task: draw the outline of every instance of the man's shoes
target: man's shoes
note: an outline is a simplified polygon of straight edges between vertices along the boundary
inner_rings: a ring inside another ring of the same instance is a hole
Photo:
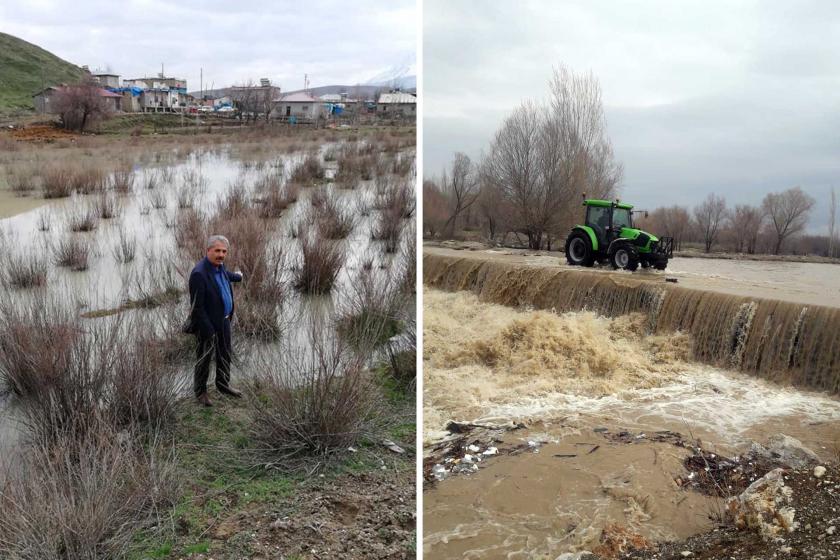
[[[234,389],[230,387],[217,387],[220,393],[230,397],[237,398],[242,398],[242,392],[238,390]]]
[[[209,398],[207,392],[203,392],[205,393],[202,393],[196,397],[198,403],[206,407],[212,407],[213,405]]]

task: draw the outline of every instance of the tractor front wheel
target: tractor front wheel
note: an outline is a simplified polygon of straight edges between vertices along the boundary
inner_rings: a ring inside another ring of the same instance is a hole
[[[594,257],[590,239],[585,234],[578,231],[573,233],[567,238],[565,246],[565,251],[568,264],[572,265],[592,267],[594,261]]]
[[[627,243],[619,243],[611,248],[609,257],[611,265],[615,269],[622,269],[630,271],[635,271],[639,265],[639,257],[638,253],[634,247]]]

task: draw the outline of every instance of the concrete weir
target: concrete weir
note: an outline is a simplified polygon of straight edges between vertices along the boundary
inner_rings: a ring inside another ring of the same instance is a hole
[[[610,317],[636,312],[647,314],[649,332],[667,332],[680,331],[690,334],[693,358],[704,363],[737,370],[781,383],[840,393],[840,308],[812,305],[686,288],[667,283],[663,276],[645,278],[627,273],[608,273],[577,268],[513,264],[476,255],[454,256],[425,252],[423,259],[424,285],[448,291],[467,290],[474,292],[482,301],[515,307],[529,307],[559,312],[588,310]]]

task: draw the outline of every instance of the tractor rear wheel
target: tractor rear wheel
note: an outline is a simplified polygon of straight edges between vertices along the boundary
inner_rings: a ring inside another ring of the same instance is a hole
[[[611,247],[609,256],[611,265],[615,269],[622,269],[630,271],[635,271],[639,265],[639,256],[637,251],[630,243],[618,243]]]
[[[565,250],[568,265],[574,265],[592,267],[594,260],[593,251],[590,240],[587,235],[579,231],[571,233],[566,241]]]

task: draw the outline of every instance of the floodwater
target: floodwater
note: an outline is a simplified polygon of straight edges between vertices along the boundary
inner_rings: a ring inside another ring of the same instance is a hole
[[[689,439],[700,438],[705,448],[730,456],[740,454],[754,441],[762,443],[779,432],[795,437],[828,461],[840,454],[840,401],[827,395],[778,385],[766,380],[689,361],[691,338],[683,333],[649,335],[642,314],[606,318],[587,312],[558,314],[482,303],[470,292],[444,292],[427,288],[424,292],[424,442],[427,448],[447,435],[443,428],[449,420],[487,424],[524,423],[528,428],[506,433],[498,447],[531,441],[541,444],[534,451],[489,458],[474,475],[452,475],[424,493],[424,549],[426,558],[555,558],[562,554],[594,549],[604,528],[615,523],[652,540],[680,539],[709,529],[722,501],[678,488],[673,479],[685,472],[681,463],[688,450],[643,438],[633,444],[609,442],[601,433],[603,429],[648,434],[663,430],[679,432]]]
[[[125,302],[160,292],[169,286],[186,291],[187,279],[194,262],[180,254],[175,242],[175,224],[187,198],[190,207],[205,215],[213,214],[217,203],[236,183],[250,188],[259,176],[270,172],[280,174],[285,182],[295,167],[307,154],[303,152],[278,154],[271,161],[258,164],[237,158],[234,146],[197,150],[167,166],[151,164],[134,166],[134,188],[126,195],[111,194],[121,210],[114,219],[100,220],[94,231],[71,233],[67,224],[75,214],[96,203],[100,195],[79,195],[54,201],[0,220],[0,237],[6,250],[22,255],[32,252],[45,256],[49,262],[46,289],[50,294],[76,304],[80,312],[114,309]],[[354,228],[347,238],[339,241],[345,260],[330,294],[313,296],[300,294],[288,286],[279,310],[279,321],[283,340],[277,343],[249,342],[245,352],[237,351],[244,338],[234,329],[235,358],[232,374],[234,379],[251,371],[251,362],[267,352],[277,352],[279,347],[303,349],[308,344],[310,325],[322,327],[325,337],[335,336],[330,320],[356,285],[364,260],[374,262],[370,273],[376,280],[393,276],[403,264],[401,253],[414,234],[406,220],[398,251],[390,254],[382,250],[382,242],[373,240],[371,234],[379,215],[372,208],[376,190],[376,181],[362,181],[353,189],[340,189],[330,182],[336,171],[337,163],[322,161],[325,151],[340,144],[322,144],[318,150],[328,178],[322,186],[301,188],[298,198],[273,224],[273,243],[284,252],[284,280],[288,281],[292,270],[300,261],[300,241],[292,234],[293,226],[310,207],[310,197],[318,190],[328,190],[336,197],[340,208],[350,210],[356,217]],[[60,240],[70,236],[85,239],[92,247],[89,269],[75,272],[52,264],[52,250]],[[0,395],[0,456],[15,445],[20,435],[13,419],[12,399]],[[136,240],[136,255],[133,261],[123,265],[114,257],[114,250],[121,236]],[[128,314],[139,314],[153,324],[162,324],[172,309],[163,308],[128,310]],[[26,305],[31,290],[12,290],[11,295],[19,305]],[[186,296],[182,295],[175,312],[187,316]],[[152,174],[159,179],[155,189],[146,189],[147,180]],[[415,158],[412,149],[399,153],[398,158]],[[407,317],[414,314],[413,304],[404,309]],[[184,380],[189,377],[189,367],[185,366]],[[231,256],[236,256],[236,245],[231,247]]]
[[[632,275],[637,278],[660,281],[665,277],[677,279],[678,286],[733,295],[772,299],[804,304],[840,307],[840,265],[835,264],[700,258],[677,258],[671,260],[666,271],[646,270],[640,269],[633,273],[617,272],[606,266],[589,269],[612,275]],[[466,251],[442,247],[426,246],[424,252],[443,255],[469,255],[512,263],[577,269],[566,264],[565,257],[560,253],[533,252],[505,249],[486,249]]]

